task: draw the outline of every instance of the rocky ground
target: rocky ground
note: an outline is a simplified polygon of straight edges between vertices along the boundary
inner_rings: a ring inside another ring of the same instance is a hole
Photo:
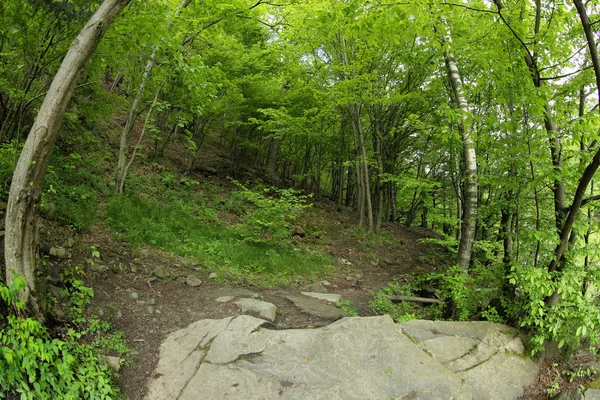
[[[310,296],[337,295],[343,300],[350,300],[359,316],[373,315],[369,303],[375,292],[393,282],[400,283],[412,274],[433,271],[443,267],[448,256],[440,247],[422,243],[420,239],[433,236],[431,232],[420,228],[407,228],[397,225],[388,225],[384,229],[397,245],[391,247],[388,241],[360,246],[352,233],[355,229],[354,216],[349,210],[338,211],[332,206],[325,204],[321,207],[327,213],[321,222],[328,233],[328,240],[319,245],[319,250],[331,256],[335,263],[331,275],[314,283],[296,282],[285,287],[235,286],[225,283],[191,260],[150,247],[133,249],[126,243],[116,241],[111,233],[101,224],[94,226],[89,233],[73,236],[68,229],[46,223],[41,232],[43,252],[49,253],[48,269],[56,271],[65,265],[85,265],[87,284],[94,289],[95,295],[89,311],[110,322],[114,328],[124,332],[132,352],[120,371],[120,385],[124,393],[132,399],[144,399],[158,362],[161,342],[170,334],[194,322],[205,319],[219,319],[246,314],[260,316],[273,321],[266,327],[276,330],[295,328],[314,328],[330,324],[345,314],[335,306],[336,298],[320,300]],[[560,371],[576,371],[592,361],[589,355],[569,365],[557,360],[547,360],[541,366],[538,376],[521,399],[543,399],[548,397],[548,387],[558,386],[561,391],[589,382],[594,377],[569,375]],[[96,249],[101,256],[90,263],[90,248]],[[322,293],[306,295],[302,293]]]
[[[42,231],[43,250],[51,254],[48,264],[50,269],[58,269],[65,264],[84,265],[87,273],[86,284],[94,289],[95,296],[90,307],[90,312],[110,322],[116,330],[123,331],[134,354],[121,370],[120,386],[131,399],[143,399],[147,390],[147,385],[158,360],[160,343],[171,333],[201,319],[218,319],[248,313],[248,305],[238,304],[241,299],[270,303],[276,308],[272,329],[308,328],[326,325],[344,316],[344,312],[335,306],[335,301],[319,300],[301,293],[305,292],[335,294],[343,300],[350,300],[359,316],[373,315],[368,303],[376,291],[413,272],[432,271],[440,265],[434,259],[446,257],[442,249],[418,242],[432,233],[419,228],[409,229],[394,224],[385,228],[398,245],[390,247],[389,243],[369,243],[368,249],[357,245],[350,234],[354,229],[354,219],[351,211],[336,211],[332,208],[328,213],[327,229],[330,238],[319,250],[330,255],[336,264],[332,275],[311,284],[300,282],[283,287],[235,286],[225,283],[191,260],[150,247],[132,250],[126,243],[116,241],[108,230],[100,225],[93,227],[91,232],[71,238],[68,230],[55,226],[47,226]],[[102,255],[91,264],[89,252],[92,247]],[[260,310],[253,314],[260,316]]]

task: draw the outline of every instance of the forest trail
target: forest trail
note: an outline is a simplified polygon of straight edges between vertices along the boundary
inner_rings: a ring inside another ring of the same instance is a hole
[[[242,298],[253,298],[274,304],[277,308],[277,316],[273,324],[274,329],[317,327],[331,323],[334,319],[321,317],[301,311],[289,300],[289,296],[302,296],[303,291],[323,291],[341,295],[342,301],[349,301],[359,316],[375,315],[369,305],[375,292],[392,283],[404,283],[414,272],[433,272],[447,255],[441,247],[419,242],[433,233],[421,228],[409,228],[399,225],[386,225],[386,231],[397,245],[390,247],[389,242],[371,243],[363,248],[349,237],[349,232],[355,231],[354,218],[349,210],[337,211],[333,204],[320,204],[329,217],[323,229],[329,233],[325,251],[335,263],[329,276],[318,280],[312,285],[300,282],[278,287],[263,287],[256,285],[231,285],[210,274],[195,261],[150,246],[132,250],[127,243],[116,241],[113,234],[99,225],[93,226],[90,233],[82,234],[69,244],[68,231],[54,226],[49,234],[54,245],[70,244],[71,263],[86,265],[90,246],[94,246],[101,255],[101,259],[87,266],[87,285],[93,288],[95,296],[89,309],[92,314],[110,322],[116,330],[123,331],[134,356],[121,369],[120,388],[132,399],[142,399],[146,393],[147,385],[158,360],[160,343],[171,333],[201,319],[219,319],[243,314],[235,302]],[[339,308],[321,301],[324,306],[344,314]],[[231,301],[216,302],[224,296],[231,296]],[[303,238],[295,238],[297,245],[302,246]]]

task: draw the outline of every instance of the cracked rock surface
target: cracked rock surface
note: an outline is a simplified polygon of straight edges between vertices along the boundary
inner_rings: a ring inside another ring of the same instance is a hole
[[[523,393],[523,387],[532,383],[537,374],[537,365],[524,355],[524,345],[516,330],[501,324],[486,322],[459,322],[413,320],[399,324],[404,334],[411,338],[422,349],[443,365],[457,374],[471,387],[474,400],[515,399]]]
[[[473,323],[473,332],[468,325],[452,328],[448,324],[463,324],[444,321],[440,329],[426,321],[413,321],[398,325],[388,316],[342,319],[322,328],[313,329],[272,330],[261,327],[266,321],[250,316],[244,315],[216,320],[200,320],[168,336],[161,346],[160,359],[149,387],[147,400],[186,399],[371,399],[407,398],[412,399],[511,399],[521,394],[523,385],[530,383],[535,376],[535,364],[521,356],[523,346],[515,331],[500,324]],[[517,365],[527,367],[528,371],[516,369]],[[510,379],[503,378],[510,372]],[[460,336],[466,328],[467,334]]]

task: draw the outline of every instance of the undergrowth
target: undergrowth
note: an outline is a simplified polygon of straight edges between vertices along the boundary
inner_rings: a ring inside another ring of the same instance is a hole
[[[287,221],[287,216],[292,212],[287,204],[271,208],[277,201],[292,204],[297,201],[289,198],[293,195],[274,190],[271,194],[259,189],[250,197],[248,188],[243,188],[240,193],[234,192],[229,203],[212,198],[210,190],[200,193],[197,183],[189,180],[185,183],[163,174],[162,178],[136,176],[130,182],[130,193],[143,193],[147,196],[125,195],[116,195],[110,198],[107,205],[108,223],[118,236],[134,245],[152,245],[177,254],[195,259],[222,278],[238,283],[248,282],[266,285],[288,284],[295,279],[309,280],[324,276],[332,262],[326,255],[314,253],[292,246],[289,242],[291,228],[277,221]],[[242,223],[226,225],[219,222],[218,212],[229,212],[229,206],[241,215]],[[274,192],[274,197],[267,197]]]
[[[6,311],[0,318],[0,398],[13,398],[18,395],[21,399],[125,399],[114,383],[115,374],[100,359],[101,355],[111,350],[106,344],[123,343],[122,337],[111,338],[110,332],[112,328],[106,323],[92,320],[86,325],[81,318],[70,328],[68,323],[62,330],[50,331],[39,322],[26,315],[24,304],[19,298],[19,292],[25,288],[25,280],[18,276],[10,287],[0,284],[0,295]],[[73,278],[65,283],[71,294],[77,294],[78,300],[72,304],[72,309],[82,309],[93,294],[89,288],[85,288],[79,280]],[[82,269],[76,269],[70,275],[77,276]],[[127,346],[119,348],[127,353]],[[75,311],[75,315],[81,315],[81,311]]]

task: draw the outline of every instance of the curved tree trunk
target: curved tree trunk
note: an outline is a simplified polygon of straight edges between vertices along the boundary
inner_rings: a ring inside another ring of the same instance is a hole
[[[64,113],[74,91],[75,86],[87,63],[104,34],[121,10],[128,4],[130,0],[104,0],[104,1],[73,42],[53,80],[24,146],[15,169],[7,203],[5,249],[7,283],[11,283],[16,276],[23,276],[27,283],[26,289],[21,293],[21,297],[32,309],[38,318],[43,319],[43,313],[40,307],[36,283],[36,216],[43,183],[51,153],[54,147]]]

